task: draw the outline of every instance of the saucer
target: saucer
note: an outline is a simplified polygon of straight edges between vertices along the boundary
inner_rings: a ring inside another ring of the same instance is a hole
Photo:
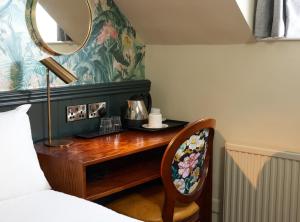
[[[149,125],[147,124],[143,124],[142,126],[143,128],[152,129],[161,129],[166,128],[169,126],[166,124],[162,124],[162,127],[155,128],[147,126]]]

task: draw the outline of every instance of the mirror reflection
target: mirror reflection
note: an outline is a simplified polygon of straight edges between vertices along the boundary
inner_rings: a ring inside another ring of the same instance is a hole
[[[34,27],[37,37],[41,43],[42,47],[52,54],[66,55],[74,53],[83,47],[89,36],[91,28],[92,18],[91,12],[88,0],[36,0],[33,6],[34,8],[32,16]]]

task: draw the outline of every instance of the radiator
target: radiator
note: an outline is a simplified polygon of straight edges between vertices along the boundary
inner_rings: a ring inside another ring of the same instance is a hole
[[[287,152],[230,144],[226,144],[225,154],[224,207],[223,205],[224,215],[224,222],[300,222],[300,154],[296,153]]]

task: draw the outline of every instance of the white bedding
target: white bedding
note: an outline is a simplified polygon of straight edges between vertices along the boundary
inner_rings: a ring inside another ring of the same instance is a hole
[[[54,191],[50,190],[45,191],[40,191],[35,193],[20,197],[2,201],[0,201],[0,222],[137,222],[137,220],[121,215],[111,210],[97,204],[75,197]]]

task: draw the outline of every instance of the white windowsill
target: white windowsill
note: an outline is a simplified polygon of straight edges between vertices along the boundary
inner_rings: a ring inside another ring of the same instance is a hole
[[[300,38],[283,38],[281,37],[277,38],[273,38],[269,37],[267,38],[256,38],[256,41],[260,42],[269,41],[300,41]]]

